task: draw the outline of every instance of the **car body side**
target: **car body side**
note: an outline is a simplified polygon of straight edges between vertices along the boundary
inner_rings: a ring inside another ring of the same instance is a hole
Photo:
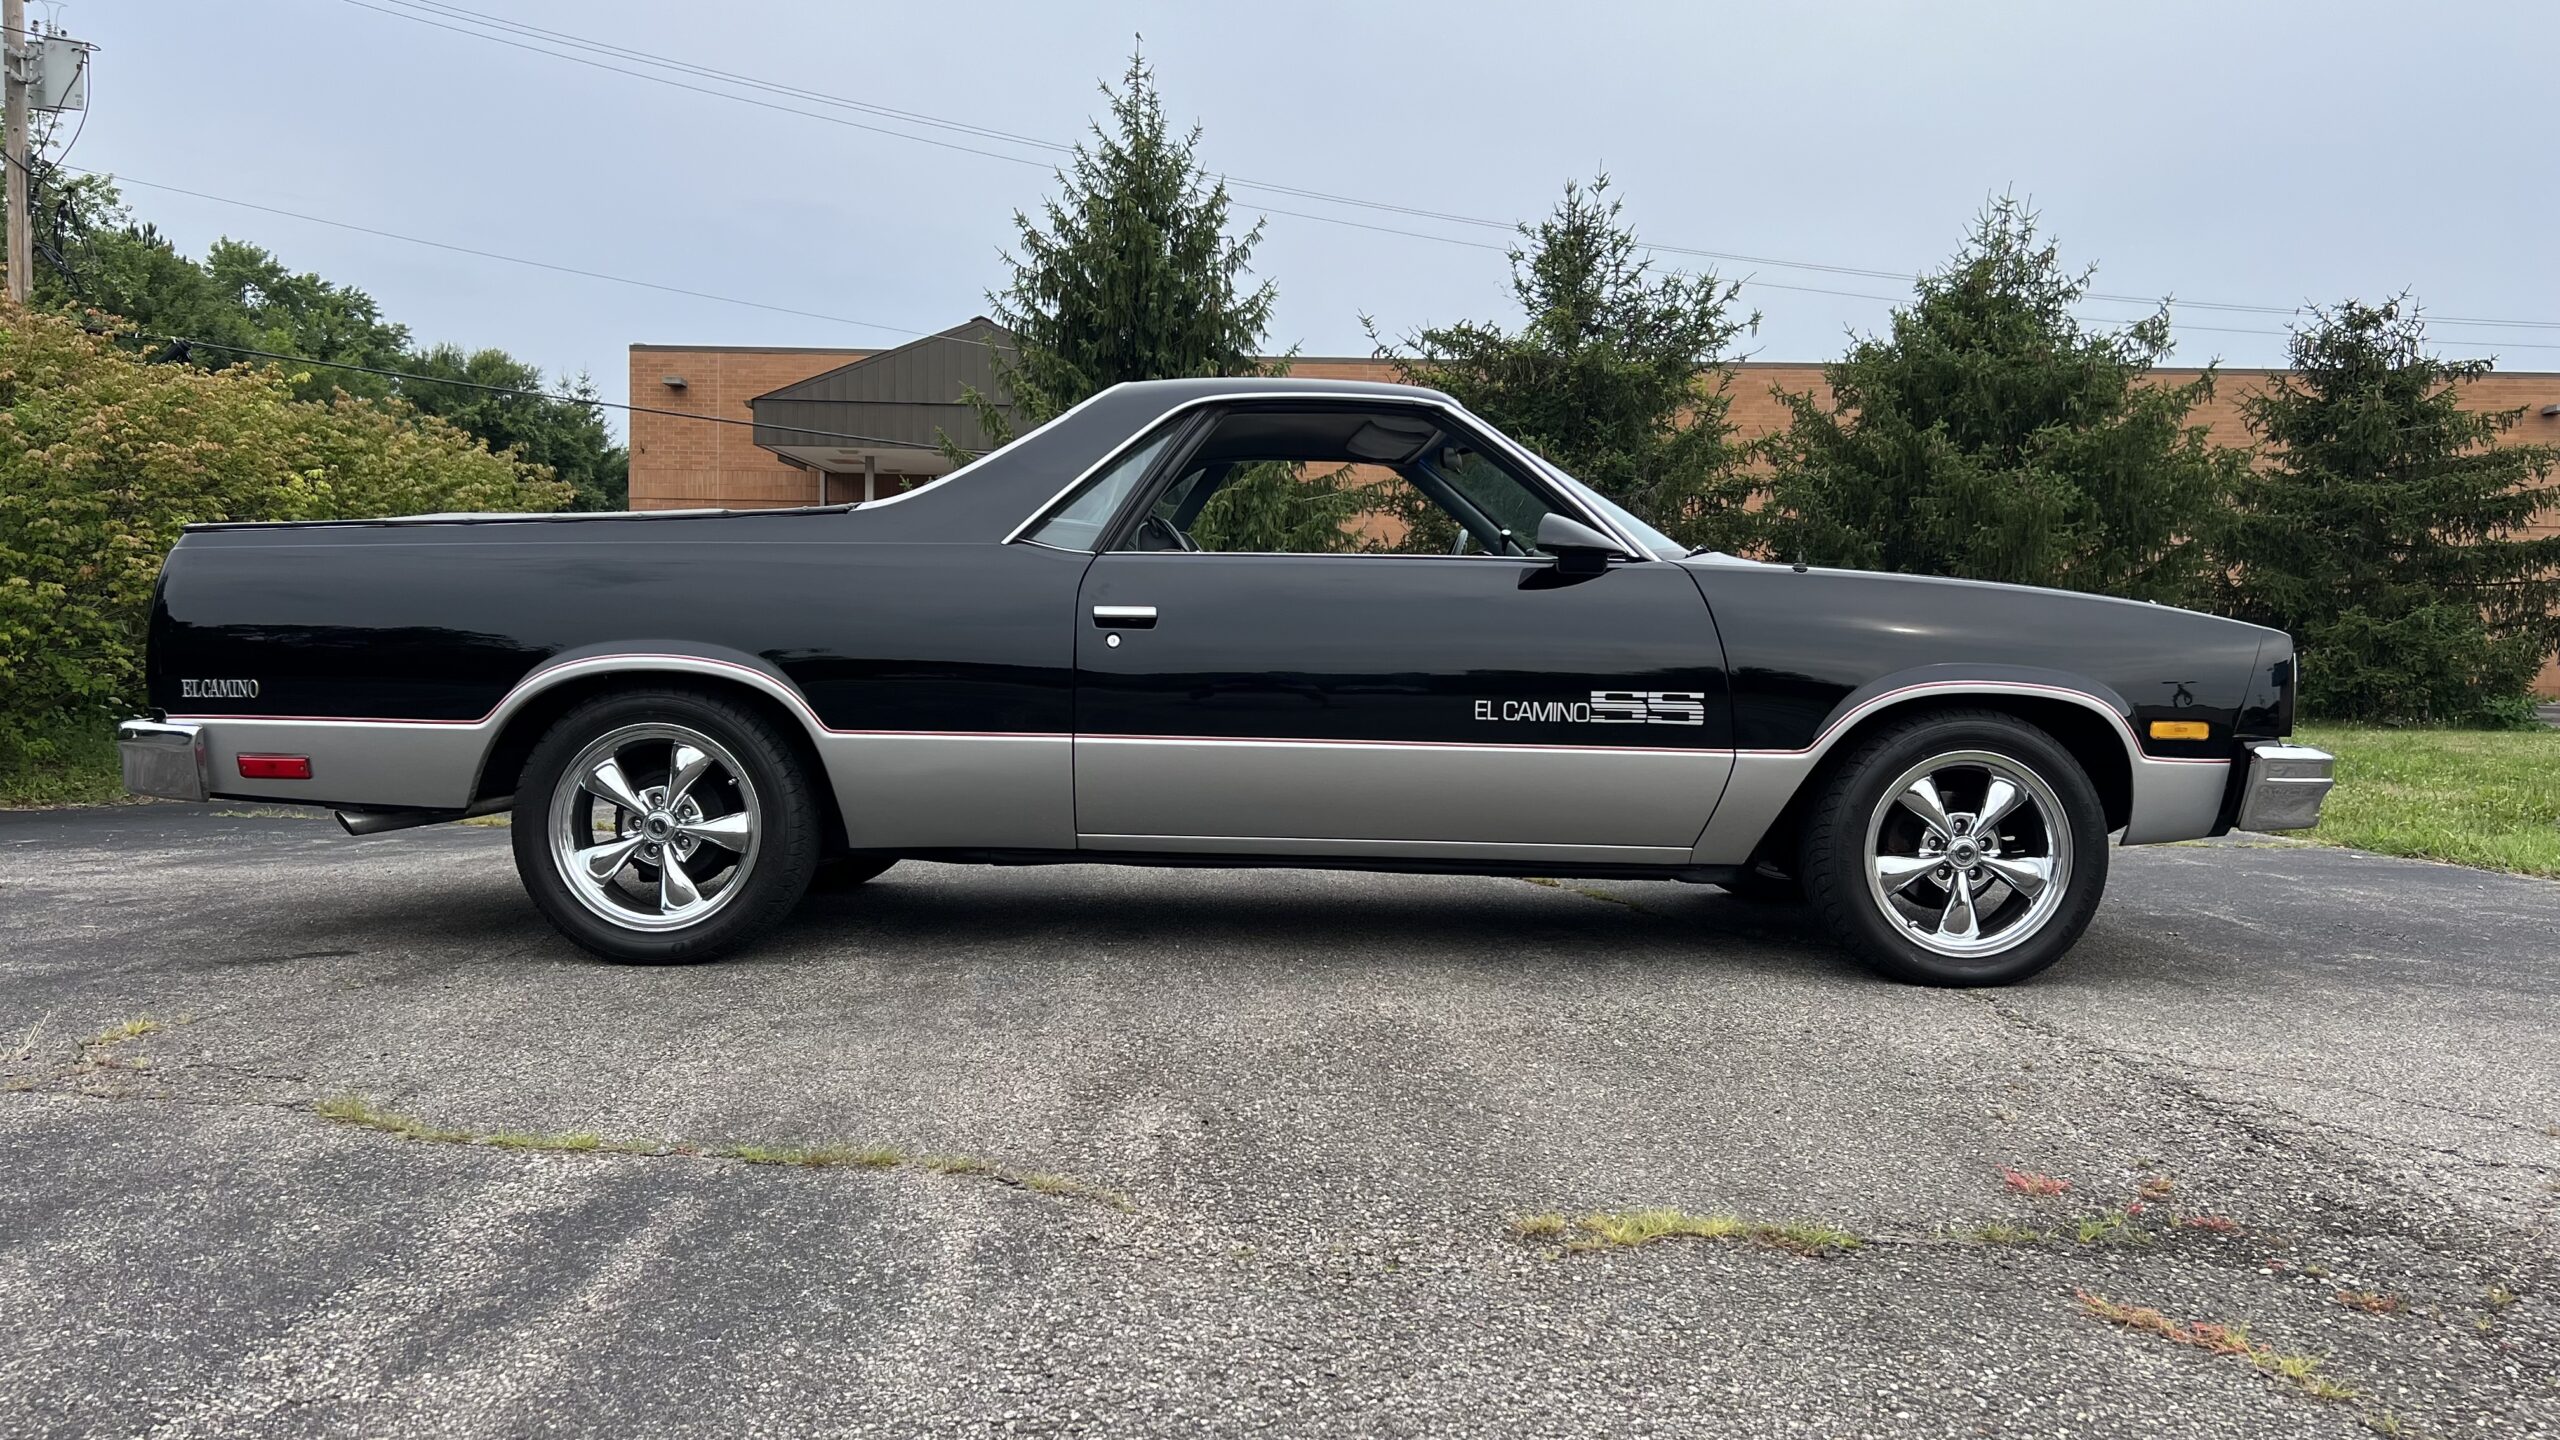
[[[546,720],[603,688],[670,681],[730,688],[769,708],[826,778],[838,846],[910,854],[1295,857],[1332,863],[1563,864],[1713,870],[1760,856],[1825,758],[1868,726],[1921,705],[1986,704],[2043,724],[2084,760],[2127,844],[2218,834],[2236,818],[2247,746],[2287,731],[2293,647],[2281,633],[2166,607],[2017,587],[1696,558],[1633,558],[1567,584],[1543,561],[1490,557],[1095,555],[1026,541],[1022,523],[1179,409],[1241,394],[1454,406],[1406,387],[1203,381],[1120,388],[941,483],[885,503],[801,511],[200,527],[171,553],[151,617],[150,703],[157,719],[197,730],[210,793],[434,817],[496,807]],[[1277,834],[1159,833],[1149,785],[1187,804],[1354,812],[1331,837],[1312,813]],[[1094,606],[1170,598],[1165,625],[1119,645],[1088,620]],[[1573,714],[1608,693],[1658,696],[1654,723],[1616,727]],[[242,754],[308,756],[309,780],[244,780]],[[1441,832],[1406,843],[1380,827],[1424,805],[1448,808]],[[2154,720],[2206,727],[2201,740],[2152,739]],[[1504,817],[1534,816],[1537,835],[1502,844]],[[1641,844],[1610,844],[1609,826],[1641,830]],[[1118,795],[1127,825],[1096,821]]]

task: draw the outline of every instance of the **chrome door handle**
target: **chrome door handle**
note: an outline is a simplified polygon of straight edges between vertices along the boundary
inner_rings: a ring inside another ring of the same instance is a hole
[[[1153,628],[1157,620],[1157,609],[1152,606],[1097,605],[1092,608],[1093,624],[1103,628]]]

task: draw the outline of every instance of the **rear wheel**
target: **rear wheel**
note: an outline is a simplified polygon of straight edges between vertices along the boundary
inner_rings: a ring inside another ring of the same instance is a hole
[[[749,943],[785,916],[807,888],[816,863],[819,823],[806,777],[789,743],[762,716],[715,695],[683,690],[624,692],[588,702],[561,719],[535,747],[520,781],[512,834],[519,873],[537,907],[570,939],[605,958],[633,963],[706,960]]]
[[[2000,712],[1970,711],[1925,715],[1866,739],[1833,769],[1809,816],[1798,871],[1816,911],[1838,939],[1882,972],[1910,982],[1940,985],[1999,985],[2027,978],[2061,958],[2084,930],[2103,892],[2107,859],[2105,811],[2095,788],[2070,753],[2040,729]]]

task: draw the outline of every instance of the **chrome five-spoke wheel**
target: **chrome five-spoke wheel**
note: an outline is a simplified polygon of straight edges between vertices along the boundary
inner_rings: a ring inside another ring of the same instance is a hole
[[[651,722],[621,725],[591,741],[563,769],[552,793],[547,827],[551,859],[566,890],[594,915],[621,929],[652,933],[682,930],[709,920],[741,893],[756,866],[761,844],[760,808],[754,783],[736,757],[715,739],[685,725]]]
[[[2069,887],[2072,852],[2071,828],[2054,787],[2019,759],[1990,751],[1966,749],[1934,754],[1906,768],[1884,791],[1866,824],[1864,851],[1869,896],[1904,939],[1935,954],[1964,959],[1994,956],[2024,943],[2053,920]]]

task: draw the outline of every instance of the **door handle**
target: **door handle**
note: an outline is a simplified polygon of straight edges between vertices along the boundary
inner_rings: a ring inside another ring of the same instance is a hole
[[[1152,606],[1097,605],[1092,608],[1093,623],[1100,628],[1153,628],[1157,620],[1157,609]]]

